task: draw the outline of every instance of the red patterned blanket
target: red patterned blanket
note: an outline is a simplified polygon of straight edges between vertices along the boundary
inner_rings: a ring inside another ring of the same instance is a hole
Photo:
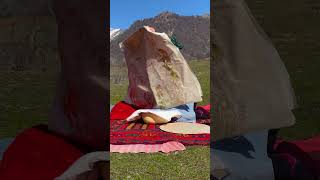
[[[143,123],[143,121],[132,122],[128,122],[124,119],[136,110],[135,108],[123,102],[120,102],[114,106],[111,112],[110,129],[110,144],[159,144],[164,143],[170,141],[176,141],[180,142],[185,145],[210,145],[210,134],[185,135],[181,134],[177,134],[165,132],[160,130],[159,125],[151,125],[153,124],[148,125]],[[210,119],[197,119],[197,123],[210,124]]]

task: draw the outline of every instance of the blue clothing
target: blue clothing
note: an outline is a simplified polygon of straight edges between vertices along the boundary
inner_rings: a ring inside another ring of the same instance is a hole
[[[2,158],[3,154],[6,150],[9,145],[13,142],[14,138],[4,138],[6,139],[1,139],[0,142],[0,161]]]
[[[190,104],[182,105],[178,106],[171,109],[177,109],[182,115],[183,116],[175,121],[177,122],[184,122],[195,123],[196,121],[196,115],[194,109],[194,103],[188,103]]]

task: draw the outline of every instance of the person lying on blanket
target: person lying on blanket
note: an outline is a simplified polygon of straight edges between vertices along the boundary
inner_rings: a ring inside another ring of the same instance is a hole
[[[173,108],[167,109],[141,109],[136,111],[132,114],[125,120],[130,121],[134,121],[140,119],[141,119],[147,124],[162,124],[175,121],[176,122],[191,122],[191,123],[196,121],[196,115],[194,109],[194,103],[189,103],[187,104],[178,106]]]
[[[194,103],[202,101],[202,90],[199,82],[187,63],[180,51],[183,46],[178,42],[174,36],[171,39],[167,34],[156,32],[154,28],[148,26],[144,26],[135,32],[120,44],[120,46],[124,53],[126,62],[128,69],[128,77],[129,81],[128,94],[126,99],[126,103],[136,106],[140,109],[127,118],[127,121],[133,121],[141,119],[148,124],[158,124],[167,123],[173,120],[188,122],[195,122]]]

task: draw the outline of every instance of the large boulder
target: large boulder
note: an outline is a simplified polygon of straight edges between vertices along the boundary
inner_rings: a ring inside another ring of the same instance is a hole
[[[109,33],[106,29],[105,25],[107,21],[106,16],[107,9],[106,1],[96,0],[86,1],[88,0],[55,0],[53,6],[58,26],[58,48],[61,58],[61,73],[58,86],[56,99],[55,100],[51,117],[49,120],[49,128],[74,140],[83,144],[88,145],[95,150],[108,150],[109,147],[108,136],[109,123],[106,118],[108,112],[109,96],[108,64],[107,60],[109,56],[107,52],[108,48],[106,42],[109,42]]]

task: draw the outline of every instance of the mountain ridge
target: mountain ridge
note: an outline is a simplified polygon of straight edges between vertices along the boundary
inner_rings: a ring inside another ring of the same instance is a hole
[[[123,32],[123,30],[118,28],[110,28],[110,42],[113,40],[119,35]]]
[[[151,18],[147,18],[140,20],[135,21],[129,28],[125,30],[110,42],[110,58],[111,64],[120,64],[124,62],[124,58],[123,53],[120,49],[119,44],[133,33],[140,28],[144,26],[151,26],[155,28],[157,32],[164,32],[170,36],[174,34],[178,41],[182,43],[184,47],[181,51],[186,60],[198,59],[202,59],[209,58],[210,54],[210,16],[207,14],[194,16],[190,16],[180,15],[169,11],[165,11]]]

